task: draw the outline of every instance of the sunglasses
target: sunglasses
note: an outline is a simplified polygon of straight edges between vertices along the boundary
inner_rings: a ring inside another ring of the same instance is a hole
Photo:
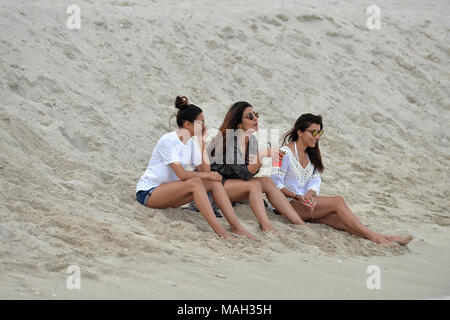
[[[307,131],[311,132],[312,136],[315,137],[318,135],[320,138],[324,132],[324,130],[304,130]]]
[[[254,120],[254,118],[258,119],[259,117],[259,113],[257,112],[253,112],[255,113],[248,113],[248,114],[244,116],[244,118],[248,118],[250,120]]]

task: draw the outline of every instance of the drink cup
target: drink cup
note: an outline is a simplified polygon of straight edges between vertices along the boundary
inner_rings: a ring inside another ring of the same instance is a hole
[[[282,164],[282,159],[272,159],[272,167],[275,167],[280,168]]]

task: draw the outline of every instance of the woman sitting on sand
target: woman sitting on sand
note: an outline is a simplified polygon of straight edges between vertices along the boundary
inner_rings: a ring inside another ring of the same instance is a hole
[[[187,203],[194,201],[203,216],[218,235],[227,238],[234,238],[231,234],[227,232],[215,216],[207,195],[208,190],[212,192],[215,203],[219,206],[230,225],[233,233],[245,235],[250,238],[255,238],[241,226],[233,209],[230,201],[221,183],[222,177],[216,172],[211,172],[208,162],[203,161],[204,147],[203,136],[206,131],[202,109],[195,105],[189,104],[187,98],[178,96],[174,105],[178,110],[176,117],[179,130],[165,134],[161,137],[154,148],[147,168],[144,174],[137,183],[136,194],[137,200],[142,204],[152,208],[175,208]],[[187,164],[197,168],[198,172],[184,170]],[[201,145],[192,138],[196,135]]]
[[[249,103],[241,101],[232,105],[225,117],[218,135],[208,148],[208,152],[212,157],[211,170],[220,173],[223,177],[223,183],[227,194],[232,202],[248,199],[250,206],[258,221],[263,231],[274,230],[266,214],[263,197],[264,192],[267,196],[269,202],[292,223],[301,225],[305,224],[283,194],[275,185],[270,177],[255,177],[262,165],[262,157],[268,157],[279,158],[279,150],[269,148],[258,153],[256,137],[251,134],[258,130],[258,113],[254,112],[253,108]]]
[[[323,132],[322,116],[303,113],[296,121],[294,127],[283,136],[281,149],[285,154],[280,168],[272,167],[272,179],[276,185],[286,197],[290,198],[290,202],[303,220],[325,224],[339,230],[343,230],[380,244],[387,244],[394,242],[405,245],[410,241],[411,237],[388,236],[379,234],[370,230],[359,221],[349,208],[341,196],[331,197],[319,196],[321,182],[320,173],[324,171],[319,146],[319,140]]]

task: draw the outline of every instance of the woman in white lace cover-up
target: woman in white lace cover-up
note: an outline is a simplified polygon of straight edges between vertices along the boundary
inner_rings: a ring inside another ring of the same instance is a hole
[[[303,114],[297,120],[293,128],[283,136],[283,147],[279,149],[285,153],[280,167],[272,167],[272,179],[276,185],[290,201],[292,205],[303,220],[318,223],[322,223],[337,229],[346,231],[380,244],[386,244],[394,242],[405,245],[410,241],[412,237],[389,236],[380,234],[372,231],[362,224],[349,208],[341,196],[328,197],[319,195],[321,182],[320,173],[324,170],[319,147],[319,140],[323,132],[322,116],[310,114]]]

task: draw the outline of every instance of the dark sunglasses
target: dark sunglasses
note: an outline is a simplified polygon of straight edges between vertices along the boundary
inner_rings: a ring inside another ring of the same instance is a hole
[[[244,118],[248,118],[250,120],[254,120],[254,118],[258,119],[259,117],[259,113],[257,112],[253,112],[255,113],[248,113],[248,114],[244,116]]]
[[[320,138],[321,136],[324,132],[324,130],[304,130],[307,131],[311,132],[311,133],[314,138],[317,134]]]

